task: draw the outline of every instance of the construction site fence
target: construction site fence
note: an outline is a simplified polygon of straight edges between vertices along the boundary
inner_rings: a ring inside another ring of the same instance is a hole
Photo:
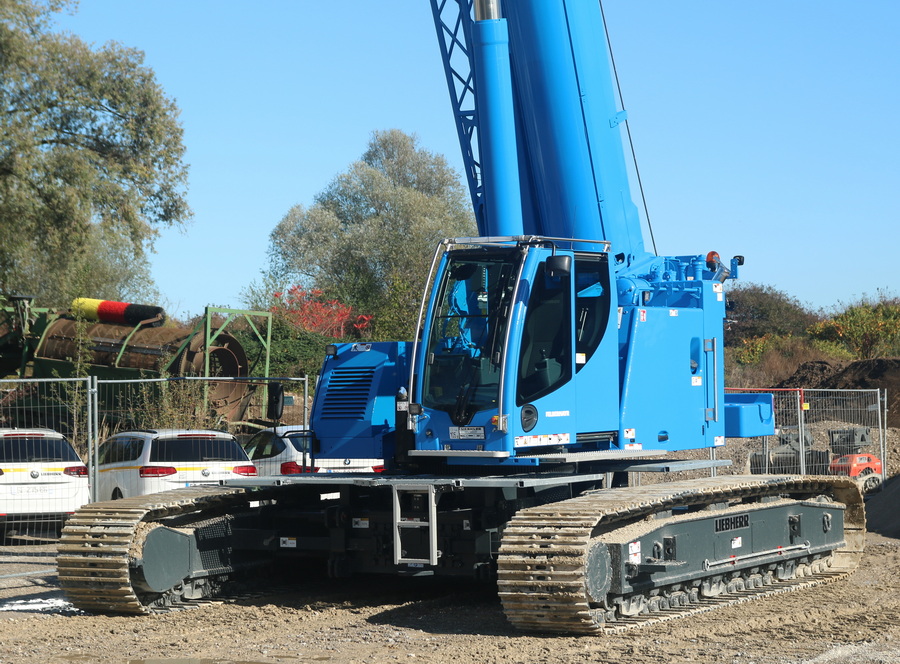
[[[662,472],[631,472],[628,483],[644,485],[681,479],[723,475],[773,474],[806,475],[844,475],[850,470],[865,496],[881,490],[886,479],[900,472],[900,459],[891,459],[888,441],[890,433],[887,427],[887,392],[882,389],[874,389],[728,388],[727,392],[773,394],[774,431],[772,435],[749,438],[727,438],[723,446],[672,453],[669,457],[689,462],[683,465],[689,470]],[[868,463],[852,465],[863,456]],[[676,464],[665,464],[664,469],[674,468]]]
[[[878,389],[859,390],[780,388],[782,389],[734,390],[742,392],[755,391],[773,394],[775,428],[774,435],[747,439],[729,439],[725,447],[715,449],[714,458],[732,460],[728,471],[737,474],[785,474],[816,475],[847,474],[840,458],[863,455],[875,458],[855,475],[866,494],[879,490],[894,460],[889,458],[886,391]]]
[[[0,591],[6,580],[55,572],[55,547],[61,527],[60,516],[79,507],[72,500],[92,502],[110,498],[98,495],[98,451],[101,442],[118,432],[155,429],[214,430],[232,433],[241,444],[271,424],[273,399],[284,406],[277,418],[278,424],[309,427],[310,384],[307,378],[219,378],[183,377],[140,379],[105,379],[94,376],[78,378],[0,379],[0,463]],[[59,444],[25,436],[28,430],[47,429],[63,434],[74,450],[74,455],[60,449]],[[85,464],[87,477],[71,476],[74,467]],[[73,486],[80,482],[81,487],[73,497]]]

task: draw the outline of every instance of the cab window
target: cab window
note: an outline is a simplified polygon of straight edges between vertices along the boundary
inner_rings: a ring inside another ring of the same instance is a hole
[[[543,262],[537,269],[533,288],[529,298],[522,335],[517,392],[517,404],[521,405],[545,395],[557,389],[571,378],[573,365],[571,295],[571,274],[550,277]]]
[[[580,370],[590,359],[599,346],[606,330],[610,314],[610,303],[611,295],[608,259],[606,254],[576,256],[575,264],[575,358],[576,372]]]

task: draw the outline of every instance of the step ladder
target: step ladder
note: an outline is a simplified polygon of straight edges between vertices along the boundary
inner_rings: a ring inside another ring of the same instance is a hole
[[[439,554],[437,543],[437,492],[434,484],[392,486],[394,533],[394,564],[410,564],[437,565]],[[402,541],[402,531],[410,529],[423,529],[427,529],[428,549],[428,558],[417,558],[404,556],[404,551]],[[426,496],[428,509],[427,514],[427,520],[421,520],[418,513],[416,517],[403,516],[401,494],[422,494]]]

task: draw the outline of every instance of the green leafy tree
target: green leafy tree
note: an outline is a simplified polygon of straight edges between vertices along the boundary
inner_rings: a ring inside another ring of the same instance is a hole
[[[72,292],[80,275],[90,268],[99,244],[131,256],[130,264],[142,269],[159,227],[182,224],[191,216],[185,197],[187,168],[183,163],[182,129],[178,121],[178,109],[157,84],[153,71],[143,65],[143,53],[111,42],[95,50],[74,35],[52,31],[54,14],[74,5],[70,0],[0,0],[0,151],[0,289],[34,294],[42,305],[63,305],[57,298],[82,293]],[[35,276],[41,266],[63,284],[54,292]],[[125,264],[117,257],[110,261],[121,269]]]
[[[363,156],[317,195],[311,207],[294,206],[270,234],[271,271],[263,280],[268,286],[297,284],[322,291],[326,296],[352,308],[355,313],[373,317],[366,333],[372,339],[400,339],[410,337],[435,246],[444,237],[473,235],[476,231],[465,190],[457,174],[442,157],[419,147],[417,138],[398,130],[375,131]],[[245,298],[253,305],[259,305],[259,288],[255,287],[256,298]]]
[[[842,311],[810,327],[809,332],[813,338],[840,344],[860,359],[868,359],[887,356],[900,356],[900,298],[890,296],[881,292],[877,298],[862,297],[859,301],[844,307]]]
[[[139,247],[135,247],[129,240],[98,225],[91,225],[77,256],[69,257],[30,252],[21,257],[17,264],[17,272],[21,277],[20,283],[28,285],[27,294],[39,294],[35,306],[54,306],[65,307],[76,297],[85,297],[143,303],[158,303],[161,296],[153,285],[149,264]]]
[[[771,286],[751,283],[737,285],[728,291],[728,305],[725,341],[725,346],[743,346],[751,340],[768,336],[806,336],[806,330],[818,320],[819,316],[804,306],[795,298]]]

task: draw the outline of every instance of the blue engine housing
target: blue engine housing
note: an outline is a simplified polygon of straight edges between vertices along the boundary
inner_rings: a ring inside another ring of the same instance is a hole
[[[326,356],[315,392],[311,421],[317,444],[316,456],[320,458],[384,458],[386,448],[390,446],[395,428],[395,402],[397,391],[408,379],[408,360],[412,344],[407,342],[379,342],[375,343],[345,343],[333,345],[337,352]]]

